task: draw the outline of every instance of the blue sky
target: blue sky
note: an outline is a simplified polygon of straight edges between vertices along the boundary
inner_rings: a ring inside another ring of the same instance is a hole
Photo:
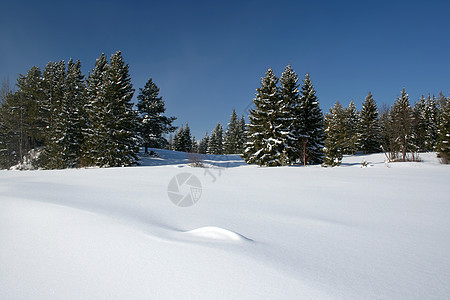
[[[359,108],[370,90],[379,106],[383,103],[391,104],[404,86],[414,103],[421,94],[450,92],[450,1],[196,1],[113,1],[3,1],[0,22],[0,79],[8,78],[13,81],[35,64],[42,68],[50,61],[81,59],[85,75],[93,68],[96,59],[104,52],[108,56],[120,49],[130,69],[133,85],[137,92],[151,76],[160,89],[167,106],[167,114],[178,117],[176,126],[188,121],[193,133],[200,139],[206,130],[211,131],[218,121],[226,124],[233,108],[241,115],[251,102],[260,81],[268,67],[272,67],[278,76],[289,62],[302,79],[309,72],[322,108],[326,112],[337,99],[346,106],[352,98]]]

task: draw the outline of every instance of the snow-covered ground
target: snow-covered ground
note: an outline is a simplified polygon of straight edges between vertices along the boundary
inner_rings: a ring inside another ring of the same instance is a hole
[[[58,170],[52,171],[0,171],[0,299],[278,299],[448,299],[450,295],[450,166],[441,165],[432,153],[421,155],[422,163],[384,163],[383,154],[345,157],[342,166],[337,168],[305,167],[263,168],[245,165],[238,156],[207,156],[203,162],[209,168],[193,168],[188,165],[189,160],[184,153],[158,150],[159,158],[143,157],[143,166],[128,168]],[[197,203],[188,207],[176,206],[172,197],[189,195]],[[202,185],[187,186],[180,178],[192,178],[192,174]],[[368,168],[361,168],[362,159],[368,162]],[[180,185],[178,192],[173,190],[173,183]]]

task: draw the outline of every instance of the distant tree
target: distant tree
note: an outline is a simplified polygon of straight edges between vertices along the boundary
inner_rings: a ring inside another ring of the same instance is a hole
[[[190,129],[188,123],[186,123],[185,127],[181,126],[180,128],[175,134],[173,142],[175,151],[190,152],[192,152],[192,137],[190,131]]]
[[[238,135],[237,149],[237,153],[242,154],[244,153],[245,147],[247,140],[247,129],[245,120],[244,115],[242,115],[238,125],[239,126]]]
[[[140,117],[139,119],[140,123],[139,132],[145,148],[145,153],[148,153],[148,147],[157,148],[162,148],[166,146],[168,142],[163,135],[172,132],[177,128],[171,124],[177,119],[174,117],[169,117],[162,115],[166,112],[165,103],[159,95],[159,88],[153,83],[152,78],[150,78],[143,89],[140,89],[140,93],[137,98],[138,100],[137,106]]]
[[[380,146],[381,130],[379,125],[378,112],[377,106],[375,101],[371,93],[369,92],[364,101],[361,112],[360,117],[359,123],[358,130],[359,143],[361,151],[365,154],[370,153],[376,153],[380,151]]]
[[[409,103],[409,97],[404,88],[403,89],[400,97],[398,97],[392,108],[392,119],[394,132],[399,149],[401,153],[401,158],[404,162],[407,158],[407,153],[412,151],[413,155],[417,150],[417,147],[414,143],[413,120],[413,112],[411,107]]]
[[[346,121],[345,111],[340,103],[337,101],[334,106],[330,109],[329,113],[325,117],[325,145],[324,150],[325,156],[324,161],[324,165],[329,166],[337,166],[341,164],[342,159],[344,152],[345,147],[348,140],[345,129],[347,125]]]
[[[345,138],[343,150],[343,154],[347,154],[354,155],[359,148],[358,130],[359,118],[359,113],[352,99],[348,107],[344,108],[344,120],[345,124],[344,128],[345,134]]]
[[[202,154],[206,154],[207,152],[209,141],[209,137],[207,131],[205,135],[202,139],[199,144],[198,148],[198,152]]]
[[[223,135],[223,129],[221,124],[219,123],[218,122],[216,126],[210,135],[209,140],[207,152],[209,154],[214,154],[219,155],[224,154]]]
[[[438,154],[441,159],[442,163],[448,164],[450,160],[450,98],[446,98],[445,103],[440,104],[441,107],[439,116],[438,147],[439,154]]]
[[[228,124],[226,132],[225,132],[223,144],[224,144],[224,152],[227,154],[233,154],[238,153],[239,146],[240,130],[241,130],[238,118],[235,109],[233,109],[230,119],[230,121]]]

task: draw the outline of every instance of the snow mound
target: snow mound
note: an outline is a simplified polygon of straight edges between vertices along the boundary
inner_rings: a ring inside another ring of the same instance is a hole
[[[184,234],[193,237],[204,239],[222,241],[252,241],[252,240],[240,234],[220,227],[209,226],[207,227],[203,227],[199,228],[189,231],[184,232]]]

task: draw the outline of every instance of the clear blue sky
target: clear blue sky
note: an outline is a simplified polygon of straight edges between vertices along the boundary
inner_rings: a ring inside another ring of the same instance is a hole
[[[272,67],[279,76],[289,62],[302,79],[309,72],[318,94],[321,107],[325,112],[337,99],[346,106],[352,98],[360,109],[367,92],[371,91],[378,104],[386,103],[391,104],[404,86],[414,103],[422,93],[450,93],[450,1],[217,1],[56,1],[2,1],[0,23],[0,79],[8,77],[13,81],[34,65],[43,68],[47,62],[72,58],[81,60],[86,75],[102,52],[109,56],[117,50],[121,50],[130,68],[133,85],[137,92],[151,76],[160,89],[167,106],[167,114],[178,117],[176,126],[188,121],[196,138],[201,138],[206,130],[211,131],[218,121],[226,124],[234,107],[240,115],[251,102],[256,89],[267,68]]]

